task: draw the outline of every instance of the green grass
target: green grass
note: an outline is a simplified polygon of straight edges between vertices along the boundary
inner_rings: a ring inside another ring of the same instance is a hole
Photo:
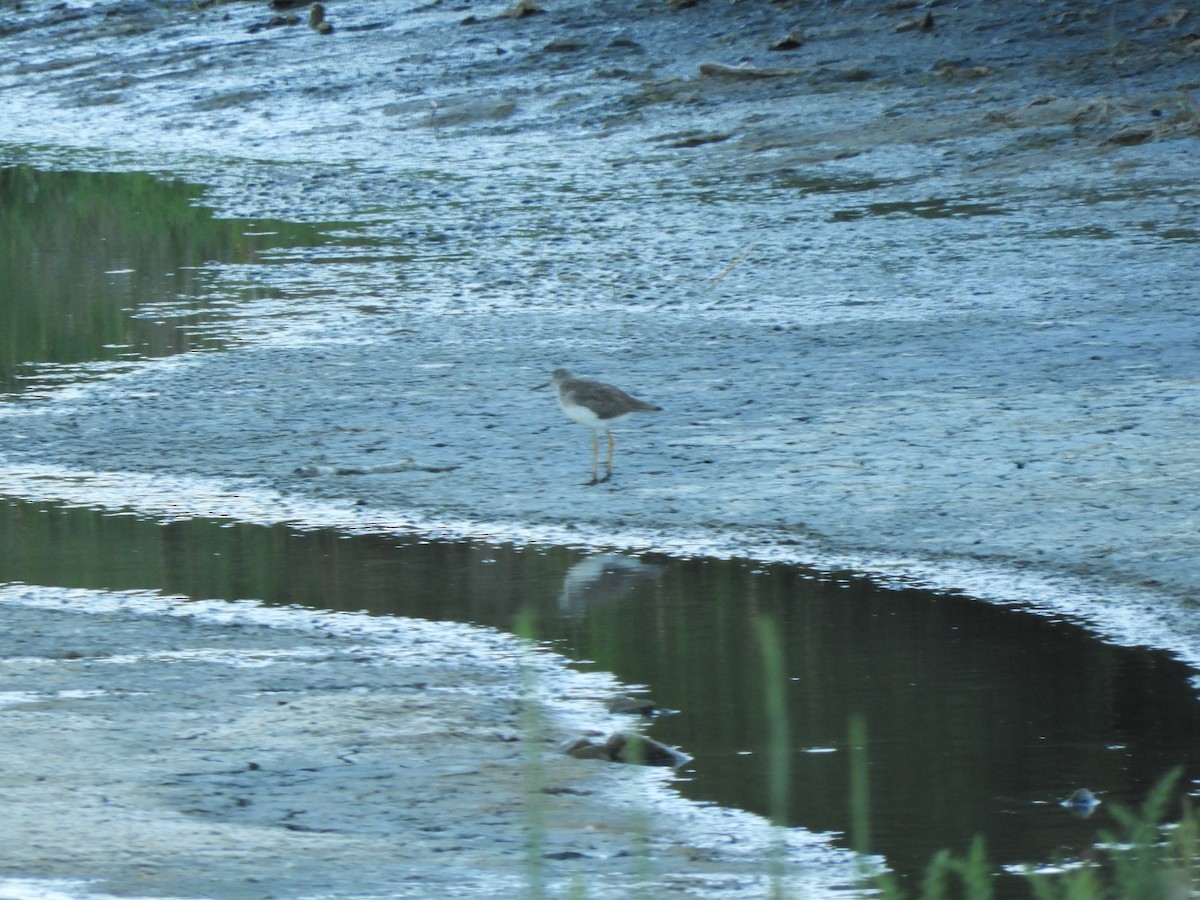
[[[787,896],[783,884],[786,866],[787,848],[785,836],[791,784],[791,753],[786,694],[786,667],[783,646],[776,623],[768,617],[758,616],[754,622],[763,668],[764,704],[768,722],[768,774],[771,802],[770,815],[778,837],[771,856],[771,900],[782,900]]]
[[[1094,859],[1058,867],[1052,872],[1027,870],[1024,874],[1031,900],[1183,900],[1200,896],[1200,820],[1185,798],[1178,822],[1167,822],[1169,801],[1183,770],[1175,769],[1154,787],[1140,809],[1133,811],[1114,805],[1109,808],[1118,825],[1117,831],[1101,831]],[[945,900],[991,900],[995,892],[995,871],[987,859],[984,841],[977,836],[965,858],[956,858],[945,849],[934,856],[916,893],[907,892],[888,874],[873,878],[873,886],[883,900]]]
[[[1157,784],[1138,811],[1132,811],[1115,805],[1110,809],[1118,825],[1117,831],[1101,831],[1098,846],[1099,858],[1092,864],[1052,876],[1030,873],[1031,896],[1039,900],[1089,900],[1093,898],[1119,897],[1123,900],[1171,900],[1197,896],[1200,891],[1200,822],[1186,797],[1178,822],[1167,824],[1171,796],[1182,774],[1182,769],[1175,769]]]

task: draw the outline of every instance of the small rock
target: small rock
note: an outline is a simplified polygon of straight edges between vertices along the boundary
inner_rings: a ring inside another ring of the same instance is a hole
[[[1143,26],[1143,30],[1167,28],[1173,28],[1178,25],[1190,15],[1190,11],[1184,7],[1179,7],[1167,13],[1160,15],[1153,19]]]
[[[699,71],[701,75],[738,80],[748,80],[792,76],[799,74],[800,70],[788,68],[764,68],[741,65],[736,66],[715,62],[704,62],[699,65]]]
[[[698,147],[702,145],[723,142],[731,136],[727,134],[699,134],[697,135],[690,135],[679,139],[667,145],[673,148],[684,149]]]
[[[658,708],[655,702],[647,698],[616,697],[608,705],[608,712],[622,714],[632,714],[648,716],[654,715]]]
[[[895,33],[903,33],[911,31],[919,31],[923,33],[932,32],[935,26],[934,18],[931,12],[927,12],[922,18],[907,20],[897,25],[894,29]]]
[[[1071,810],[1074,814],[1084,817],[1088,816],[1102,803],[1091,791],[1085,788],[1077,789],[1069,798],[1061,801],[1060,805]]]
[[[586,737],[578,738],[563,747],[563,752],[577,759],[596,759],[627,764],[680,767],[690,762],[692,758],[678,750],[639,734],[624,732],[614,732],[602,745]]]
[[[578,759],[600,759],[612,761],[604,745],[594,743],[590,738],[582,737],[571,742],[562,748],[564,753]]]
[[[309,27],[321,34],[331,34],[333,30],[332,25],[325,20],[325,11],[322,3],[313,3],[310,9],[310,13],[308,23]]]
[[[987,76],[993,74],[995,70],[985,65],[967,66],[963,66],[951,64],[938,67],[937,72],[940,76],[948,78],[978,78]]]
[[[798,30],[794,30],[782,38],[771,45],[767,48],[772,51],[788,51],[800,48],[805,42],[802,33]]]
[[[252,25],[246,30],[250,33],[256,33],[265,29],[299,24],[299,17],[290,14],[285,16],[281,15],[274,16],[266,22],[258,23]]]
[[[533,0],[519,0],[514,6],[500,13],[498,16],[508,18],[522,18],[542,13],[543,9]]]
[[[870,80],[875,77],[872,71],[864,67],[855,65],[839,71],[835,73],[837,80],[848,82],[861,82]]]
[[[1102,144],[1112,146],[1133,146],[1150,141],[1154,136],[1154,129],[1135,126],[1121,130],[1105,139]]]
[[[679,751],[652,739],[635,733],[617,732],[610,736],[604,745],[612,761],[635,764],[679,767],[689,762],[691,758]]]

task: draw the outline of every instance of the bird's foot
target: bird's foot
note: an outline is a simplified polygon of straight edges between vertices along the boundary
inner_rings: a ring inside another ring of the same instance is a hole
[[[595,476],[588,482],[584,483],[584,486],[591,486],[608,482],[611,478],[611,473],[607,473],[604,477],[599,477]]]

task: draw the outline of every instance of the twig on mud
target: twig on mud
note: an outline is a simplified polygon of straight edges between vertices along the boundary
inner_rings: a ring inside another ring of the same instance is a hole
[[[725,269],[714,278],[712,283],[714,286],[722,282],[726,276],[744,260],[755,248],[758,242],[754,242],[728,264]]]

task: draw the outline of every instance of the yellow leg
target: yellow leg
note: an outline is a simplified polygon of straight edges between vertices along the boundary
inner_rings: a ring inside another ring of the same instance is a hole
[[[615,439],[613,433],[611,431],[607,432],[608,440],[608,455],[606,469],[607,470],[606,479],[611,478],[613,467],[613,458],[615,450]]]
[[[593,431],[593,473],[592,484],[596,483],[599,479],[598,473],[599,467],[599,439],[597,431]]]

